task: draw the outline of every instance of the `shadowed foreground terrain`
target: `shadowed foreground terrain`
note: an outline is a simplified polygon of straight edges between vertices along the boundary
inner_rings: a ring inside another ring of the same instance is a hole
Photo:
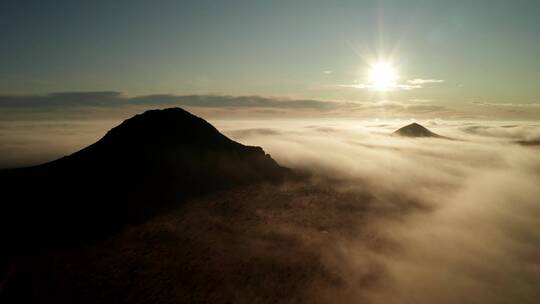
[[[377,251],[392,250],[393,245],[384,243],[372,232],[362,229],[360,237],[356,231],[364,218],[370,215],[368,208],[371,198],[358,192],[338,195],[331,188],[317,187],[304,183],[290,183],[279,186],[271,185],[251,186],[238,190],[233,190],[191,201],[171,214],[157,217],[144,224],[129,227],[119,234],[105,240],[82,246],[52,250],[19,259],[2,296],[9,301],[40,301],[54,303],[319,303],[347,303],[352,296],[357,301],[384,276],[382,266],[372,261],[362,261],[358,264],[344,264],[350,253],[341,247],[349,245],[353,235],[362,239],[366,245]]]

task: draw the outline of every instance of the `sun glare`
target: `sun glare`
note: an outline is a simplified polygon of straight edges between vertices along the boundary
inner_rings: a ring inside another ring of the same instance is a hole
[[[395,88],[398,77],[396,72],[394,68],[391,64],[383,62],[377,62],[371,66],[368,74],[370,85],[374,90],[381,91],[387,91],[391,90]]]

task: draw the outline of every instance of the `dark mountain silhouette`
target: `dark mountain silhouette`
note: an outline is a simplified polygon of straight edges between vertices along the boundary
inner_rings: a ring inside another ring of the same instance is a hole
[[[432,137],[441,138],[443,137],[432,132],[418,123],[413,123],[396,130],[393,134],[401,136],[410,137]]]
[[[138,223],[158,213],[180,205],[187,198],[205,194],[246,184],[281,181],[291,174],[290,170],[280,166],[259,147],[245,146],[226,137],[206,121],[180,108],[171,108],[163,110],[152,110],[128,119],[110,131],[99,141],[73,154],[45,164],[33,167],[0,171],[0,182],[3,188],[1,207],[1,235],[6,243],[14,248],[50,244],[82,241],[86,239],[106,235],[127,223]]]

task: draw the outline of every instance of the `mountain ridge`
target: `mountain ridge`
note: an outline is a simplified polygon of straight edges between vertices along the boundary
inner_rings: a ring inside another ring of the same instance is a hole
[[[164,211],[180,206],[188,198],[212,193],[242,185],[267,182],[278,183],[292,176],[292,171],[279,165],[260,147],[246,146],[228,138],[203,119],[179,108],[170,108],[161,110],[150,110],[126,120],[106,133],[100,140],[78,151],[53,161],[32,167],[0,171],[0,180],[7,190],[2,203],[2,235],[14,242],[28,242],[28,238],[44,244],[57,239],[63,242],[109,234],[126,224],[141,222]],[[6,231],[18,231],[12,236]]]

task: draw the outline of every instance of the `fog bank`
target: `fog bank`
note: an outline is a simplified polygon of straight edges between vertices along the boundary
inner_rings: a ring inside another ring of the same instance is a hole
[[[221,196],[187,210],[171,234],[196,239],[217,256],[235,265],[244,265],[238,277],[268,278],[272,287],[250,286],[242,279],[231,286],[247,286],[237,294],[252,302],[266,302],[256,295],[264,295],[269,302],[275,291],[287,288],[298,297],[298,302],[349,303],[535,303],[540,296],[540,236],[537,232],[540,226],[540,150],[536,147],[519,146],[516,141],[538,138],[540,127],[537,123],[427,120],[419,122],[435,133],[453,139],[431,138],[406,138],[390,135],[393,131],[413,121],[403,120],[267,119],[258,120],[210,119],[220,131],[241,143],[260,146],[282,165],[312,173],[309,183],[285,185],[279,189],[267,188]],[[68,154],[95,141],[116,124],[117,120],[77,121],[68,122],[33,121],[2,123],[0,130],[2,165],[31,164]],[[262,262],[272,265],[271,270],[259,270]],[[281,272],[290,273],[285,281],[280,278]],[[230,237],[239,242],[225,242]],[[194,231],[183,227],[198,227]],[[220,252],[235,252],[231,256]]]
[[[513,141],[537,136],[540,128],[533,124],[428,121],[422,122],[436,133],[455,140],[402,138],[388,135],[394,130],[403,125],[404,121],[370,122],[281,122],[240,126],[225,122],[219,125],[225,133],[242,142],[262,146],[280,162],[285,165],[313,172],[330,180],[340,180],[333,188],[336,192],[367,193],[373,198],[369,203],[357,202],[366,205],[367,218],[358,219],[357,231],[342,237],[339,246],[345,246],[345,255],[331,243],[326,249],[331,256],[342,256],[337,266],[343,270],[343,279],[349,282],[346,289],[355,290],[354,265],[378,265],[381,269],[377,283],[360,293],[363,300],[374,303],[535,303],[540,296],[540,236],[537,232],[540,226],[540,149],[517,146]],[[375,250],[364,237],[366,230],[385,242],[387,250]],[[365,267],[358,267],[357,272],[367,271]]]

